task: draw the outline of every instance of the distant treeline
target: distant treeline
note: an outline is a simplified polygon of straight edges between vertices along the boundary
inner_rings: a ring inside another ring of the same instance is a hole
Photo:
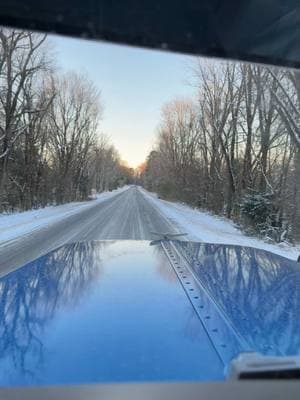
[[[100,94],[88,77],[75,73],[59,73],[55,65],[55,59],[52,55],[51,46],[46,36],[19,30],[0,29],[0,211],[24,210],[47,205],[86,199],[93,188],[100,191],[113,189],[122,184],[131,182],[133,171],[122,164],[116,150],[105,136],[99,134],[102,111]]]
[[[195,65],[193,78],[197,96],[195,100],[175,99],[163,108],[156,144],[141,171],[141,180],[146,188],[157,192],[165,198],[180,200],[215,213],[224,215],[244,225],[250,232],[257,233],[262,237],[278,241],[300,239],[300,73],[295,71],[286,71],[254,65],[228,62],[202,61]]]

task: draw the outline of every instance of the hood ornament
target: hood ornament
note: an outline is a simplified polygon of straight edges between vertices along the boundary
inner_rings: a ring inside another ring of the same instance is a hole
[[[156,245],[160,243],[162,241],[166,241],[173,240],[176,238],[189,235],[186,233],[167,233],[153,232],[149,232],[153,235],[157,236],[158,238],[150,242],[150,245]]]

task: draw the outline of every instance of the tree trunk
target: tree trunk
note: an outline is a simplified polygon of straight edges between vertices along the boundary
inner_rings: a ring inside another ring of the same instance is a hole
[[[292,222],[292,226],[293,238],[296,240],[300,240],[300,148],[298,148],[295,155],[294,162],[294,189],[293,202],[294,206]]]

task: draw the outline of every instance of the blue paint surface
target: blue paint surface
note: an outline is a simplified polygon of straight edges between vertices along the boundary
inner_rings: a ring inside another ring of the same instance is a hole
[[[67,245],[11,273],[0,280],[0,385],[30,385],[130,381],[163,381],[223,379],[224,367],[191,304],[160,246],[151,247],[148,242],[122,241],[118,242],[95,242]]]
[[[300,355],[300,264],[268,252],[251,248],[236,246],[199,243],[177,242],[176,245],[179,251],[186,259],[195,275],[214,301],[217,306],[224,314],[233,327],[247,343],[247,350],[259,352],[266,355],[286,356],[291,355]]]
[[[236,355],[235,336],[229,332],[236,332],[246,344],[247,349],[271,355],[300,355],[300,279],[299,264],[267,252],[244,247],[182,242],[175,242],[175,246],[200,284],[196,302],[202,303],[202,309],[197,314],[160,245],[149,247],[149,242],[129,241],[113,242],[91,242],[66,245],[0,279],[0,386],[72,384],[104,382],[217,380],[224,379],[224,367],[217,350],[220,343],[227,344],[228,360]],[[222,322],[223,316],[229,329]]]

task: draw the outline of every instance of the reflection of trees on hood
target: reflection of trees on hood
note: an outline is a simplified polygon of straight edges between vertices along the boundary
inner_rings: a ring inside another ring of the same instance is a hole
[[[284,354],[288,355],[300,353],[300,325],[299,321],[300,299],[299,281],[300,275],[293,262],[267,252],[244,247],[182,242],[177,244],[181,252],[187,259],[197,276],[229,318],[232,323],[253,349],[270,354]]]
[[[31,373],[26,368],[26,357],[35,358],[37,363],[42,362],[43,352],[43,344],[39,338],[40,334],[59,308],[74,305],[80,298],[99,273],[100,258],[97,250],[101,250],[98,243],[88,242],[90,243],[77,243],[63,247],[43,257],[8,275],[0,280],[0,300],[1,304],[0,311],[0,358],[8,356],[13,358],[15,368],[21,368],[23,372]]]

